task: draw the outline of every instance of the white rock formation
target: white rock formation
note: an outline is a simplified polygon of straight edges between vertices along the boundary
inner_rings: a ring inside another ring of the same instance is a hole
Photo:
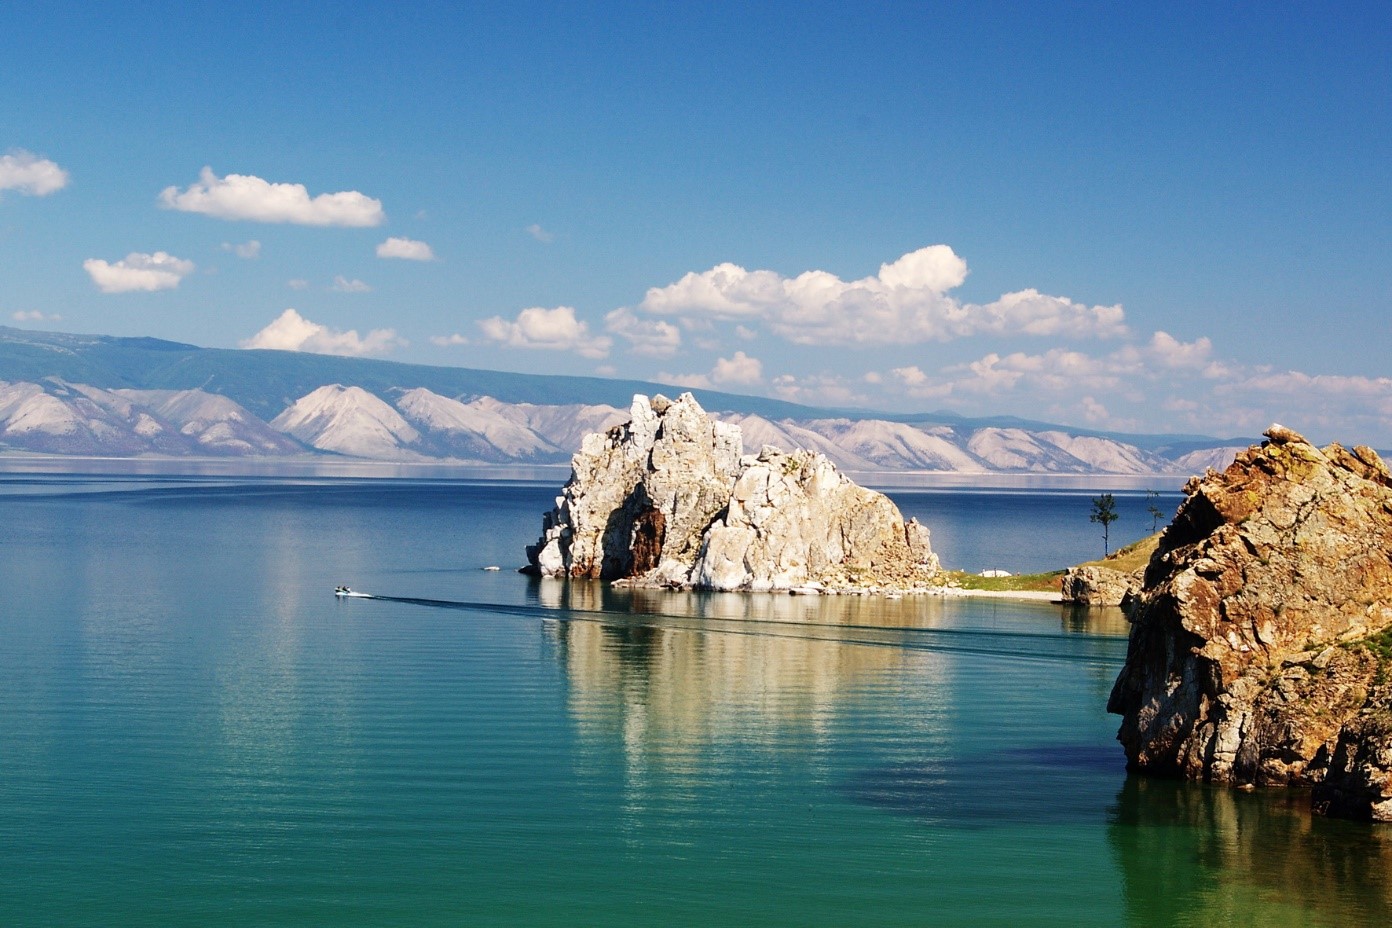
[[[742,450],[739,428],[711,420],[690,394],[684,394],[674,403],[663,397],[634,396],[630,422],[586,437],[572,463],[573,473],[553,511],[545,516],[542,539],[527,551],[530,561],[542,574],[612,580],[650,574],[672,583],[684,583],[706,527],[726,504]]]
[[[927,586],[939,570],[924,526],[905,521],[885,496],[854,485],[822,454],[805,451],[786,453],[770,447],[755,456],[742,456],[740,427],[712,420],[689,393],[677,399],[634,397],[630,422],[587,437],[573,462],[573,474],[553,510],[544,517],[542,538],[527,551],[531,569],[545,576],[596,578],[646,586],[671,586],[729,590],[829,590],[908,589]]]
[[[700,588],[726,590],[845,589],[885,585],[896,589],[923,585],[940,567],[930,547],[928,529],[915,520],[906,523],[889,498],[851,482],[821,453],[800,451],[789,454],[768,446],[756,457],[743,459],[724,514],[709,527],[690,576],[691,585]]]

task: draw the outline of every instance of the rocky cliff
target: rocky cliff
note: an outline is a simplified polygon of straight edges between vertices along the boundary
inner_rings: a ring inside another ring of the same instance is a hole
[[[634,397],[630,422],[587,437],[573,460],[572,477],[543,521],[543,537],[527,550],[530,569],[545,576],[595,578],[642,586],[666,586],[724,590],[801,590],[810,591],[904,590],[928,587],[939,571],[926,528],[915,521],[906,522],[888,498],[853,484],[823,454],[807,451],[785,452],[766,446],[758,455],[743,455],[740,427],[712,420],[689,393],[677,399]]]
[[[1314,785],[1316,806],[1339,816],[1392,819],[1392,685],[1388,685],[1392,621],[1392,474],[1371,448],[1316,447],[1288,429],[1273,425],[1261,446],[1244,451],[1223,473],[1210,472],[1189,482],[1186,497],[1145,572],[1144,588],[1131,607],[1132,628],[1126,664],[1114,686],[1108,709],[1123,716],[1119,735],[1132,769],[1232,785]]]

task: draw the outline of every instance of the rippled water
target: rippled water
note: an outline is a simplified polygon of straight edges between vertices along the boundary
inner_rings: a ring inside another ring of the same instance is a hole
[[[1309,818],[1300,796],[1253,795],[1127,778],[1104,703],[1125,647],[1120,613],[1008,602],[643,593],[529,580],[510,571],[536,530],[555,488],[453,482],[0,478],[0,925],[654,925],[1385,925],[1392,919],[1392,841],[1379,829]],[[900,503],[929,524],[948,564],[1016,557],[1051,567],[1093,555],[1084,497],[1056,494],[942,493],[902,495]],[[330,590],[343,581],[390,599],[335,601]]]

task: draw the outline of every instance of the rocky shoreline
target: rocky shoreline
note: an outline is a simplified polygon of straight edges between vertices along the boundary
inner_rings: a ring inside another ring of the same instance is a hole
[[[1371,448],[1315,447],[1294,431],[1273,425],[1262,445],[1245,451],[1224,471],[1192,479],[1174,522],[1165,530],[1128,615],[1132,623],[1126,663],[1114,686],[1107,709],[1123,717],[1118,735],[1133,771],[1238,786],[1311,786],[1315,810],[1345,817],[1392,822],[1392,474]]]
[[[1273,425],[1263,443],[1244,452],[1222,473],[1210,471],[1186,484],[1186,500],[1160,538],[1143,576],[1091,565],[1068,571],[1058,591],[984,591],[951,585],[931,549],[928,528],[904,517],[887,497],[854,484],[820,453],[771,448],[745,455],[739,427],[710,418],[689,393],[677,398],[634,396],[630,421],[585,439],[567,483],[528,553],[529,571],[545,576],[597,579],[632,587],[772,592],[813,595],[975,596],[1084,605],[1122,604],[1131,623],[1126,662],[1113,687],[1107,710],[1123,716],[1118,735],[1132,771],[1236,786],[1311,786],[1315,810],[1332,815],[1392,822],[1392,474],[1373,450],[1330,445],[1320,450],[1291,430]]]

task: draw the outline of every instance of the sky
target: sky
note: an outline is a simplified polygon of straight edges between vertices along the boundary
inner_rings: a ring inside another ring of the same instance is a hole
[[[1250,437],[1276,420],[1319,440],[1392,445],[1392,4],[1156,4],[944,3],[709,5],[628,4],[43,3],[9,0],[0,18],[0,324],[53,331],[151,336],[219,348],[280,348],[499,370],[638,378],[843,408],[1026,417],[1093,429]]]

